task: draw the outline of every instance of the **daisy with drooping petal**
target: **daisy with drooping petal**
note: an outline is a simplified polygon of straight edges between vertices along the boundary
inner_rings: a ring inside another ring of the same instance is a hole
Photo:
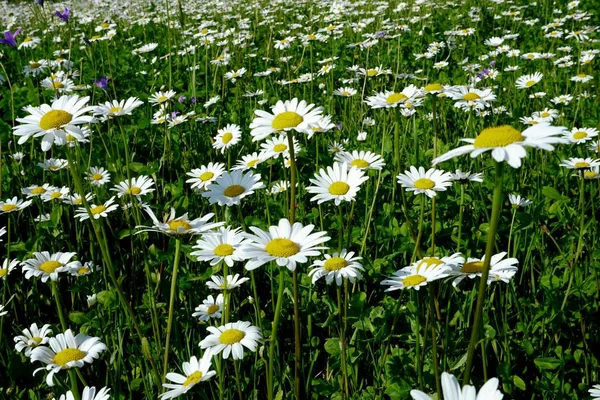
[[[148,98],[148,102],[152,104],[157,105],[163,104],[167,102],[172,98],[175,96],[176,92],[172,90],[170,90],[165,92],[159,91],[155,93],[151,96]]]
[[[194,356],[191,357],[189,362],[184,362],[182,365],[182,369],[185,375],[171,372],[166,375],[166,379],[174,383],[163,383],[163,387],[169,390],[160,395],[158,399],[163,400],[170,399],[178,397],[186,393],[197,384],[208,380],[217,374],[215,371],[210,371],[212,354],[210,351],[206,351],[200,361]]]
[[[238,125],[234,124],[228,124],[223,128],[218,130],[218,132],[214,139],[213,148],[220,150],[223,155],[224,151],[238,143],[241,139],[242,133],[241,129]]]
[[[442,372],[441,378],[442,388],[444,399],[453,400],[503,400],[503,394],[498,390],[499,382],[497,378],[490,378],[479,391],[478,394],[474,386],[465,385],[462,389],[456,377],[446,372]],[[431,400],[431,397],[418,390],[412,390],[410,393],[413,399],[414,400]]]
[[[222,317],[222,311],[223,303],[224,299],[223,294],[219,294],[216,299],[211,295],[210,295],[204,300],[202,304],[195,308],[195,312],[191,315],[194,317],[198,317],[200,321],[208,321],[213,318],[216,319]]]
[[[102,204],[97,205],[95,204],[90,204],[90,212],[94,219],[98,219],[101,217],[105,218],[109,216],[107,214],[119,208],[118,204],[114,204],[115,200],[114,196],[109,199],[109,200]],[[85,207],[79,207],[75,214],[75,218],[79,218],[80,222],[86,220],[90,218],[90,215]]]
[[[354,166],[348,168],[347,162],[341,163],[335,162],[332,167],[327,167],[327,169],[322,169],[316,174],[314,179],[309,179],[314,186],[308,186],[306,189],[308,193],[316,194],[310,201],[316,201],[320,204],[330,200],[334,200],[335,206],[339,205],[343,201],[354,201],[362,183],[369,179],[363,171]]]
[[[143,175],[131,179],[131,183],[127,180],[121,182],[114,187],[109,190],[116,191],[119,198],[125,195],[142,196],[155,191],[155,189],[151,187],[155,184],[154,183],[153,179],[148,176]]]
[[[397,271],[387,279],[382,281],[380,285],[389,286],[385,291],[387,292],[402,289],[412,288],[418,291],[421,286],[425,286],[430,282],[447,277],[450,273],[452,267],[444,263],[439,263],[439,259],[428,259],[418,261],[409,266],[403,268]]]
[[[223,326],[217,327],[206,327],[211,334],[200,342],[201,349],[208,349],[212,355],[217,355],[223,351],[223,359],[227,359],[231,355],[234,360],[243,359],[244,355],[244,347],[253,352],[257,350],[258,342],[262,339],[259,327],[252,326],[250,322],[242,321],[232,323],[228,323]]]
[[[49,324],[44,324],[40,330],[35,322],[30,327],[23,330],[21,335],[14,337],[15,349],[18,352],[23,352],[27,358],[31,355],[32,350],[41,345],[47,344],[50,339],[49,335],[53,334]]]
[[[248,155],[242,156],[242,159],[237,161],[237,164],[231,170],[239,170],[246,171],[251,169],[255,169],[261,163],[267,159],[266,155],[263,153],[259,153],[255,152]]]
[[[543,76],[544,75],[536,71],[536,73],[529,75],[525,75],[520,77],[516,80],[516,84],[515,84],[518,89],[526,89],[531,87],[540,82]]]
[[[135,109],[144,103],[136,97],[131,97],[126,100],[120,100],[122,101],[114,100],[111,102],[107,102],[94,107],[93,112],[94,115],[99,115],[105,119],[112,118],[125,115],[131,115]]]
[[[250,125],[251,132],[250,133],[254,141],[259,141],[264,139],[273,133],[294,130],[300,133],[309,133],[311,125],[317,123],[321,117],[322,107],[317,107],[313,104],[308,104],[303,100],[300,101],[296,98],[291,100],[279,101],[272,108],[272,114],[262,110],[255,110],[257,116]]]
[[[16,196],[11,199],[7,199],[6,201],[0,201],[0,215],[14,212],[23,210],[31,204],[32,200],[23,201],[22,199],[18,199]]]
[[[382,93],[377,93],[376,95],[368,97],[365,101],[372,109],[396,107],[403,104],[416,97],[422,96],[421,90],[414,85],[410,85],[398,93],[391,91],[386,91]]]
[[[437,191],[445,191],[447,187],[452,186],[452,174],[444,171],[433,168],[426,171],[423,167],[417,168],[411,165],[410,171],[405,171],[404,173],[397,176],[398,181],[408,192],[412,191],[417,195],[423,193],[431,198],[435,197]]]
[[[41,197],[41,199],[45,202],[56,200],[56,201],[60,202],[66,198],[67,198],[70,192],[69,188],[65,186],[65,187],[60,188],[56,187],[54,187],[50,190],[46,191]]]
[[[594,128],[579,128],[575,127],[569,132],[565,132],[565,137],[572,143],[581,144],[590,141],[598,136],[598,129]]]
[[[75,266],[80,266],[79,261],[70,261],[77,254],[73,252],[66,253],[60,252],[52,254],[46,251],[32,253],[34,258],[25,260],[21,264],[26,279],[30,279],[32,276],[41,277],[42,282],[46,282],[49,278],[53,281],[58,280],[58,274],[66,271]]]
[[[0,229],[0,242],[4,241],[1,238],[1,237],[7,233],[7,231],[5,227],[3,227],[1,228]]]
[[[41,186],[38,185],[34,185],[24,188],[21,189],[21,193],[25,195],[28,199],[33,197],[37,197],[42,195],[47,191],[52,189],[54,187],[46,183]]]
[[[211,266],[217,265],[221,261],[225,262],[229,267],[233,266],[234,262],[245,260],[240,254],[238,250],[244,237],[240,234],[239,228],[232,229],[231,227],[220,227],[219,232],[210,232],[203,235],[192,248],[199,250],[189,253],[197,257],[199,261],[210,261]]]
[[[67,196],[64,200],[65,203],[72,205],[82,205],[83,201],[82,196],[77,193]],[[89,193],[85,195],[85,198],[88,203],[93,200],[95,196],[93,193]]]
[[[195,169],[185,174],[191,177],[190,179],[186,180],[186,183],[192,183],[191,188],[193,189],[200,190],[205,189],[218,178],[222,175],[225,170],[225,165],[222,163],[212,163],[212,162],[205,166],[201,166],[200,168]]]
[[[325,259],[315,261],[312,265],[314,268],[309,271],[309,276],[312,276],[312,284],[316,283],[316,281],[325,276],[326,284],[331,284],[335,278],[336,286],[341,286],[344,279],[348,279],[353,284],[358,278],[358,280],[362,279],[361,271],[365,270],[359,262],[363,257],[354,257],[355,252],[348,252],[344,248],[341,253],[325,254]]]
[[[4,316],[8,314],[8,311],[4,311],[5,306],[1,304],[0,305],[0,317]]]
[[[318,246],[331,239],[327,236],[327,232],[322,232],[310,233],[314,230],[314,225],[303,226],[301,223],[297,222],[292,225],[287,219],[280,219],[277,226],[271,226],[267,232],[255,227],[248,227],[255,234],[246,234],[247,240],[242,244],[240,252],[248,261],[244,267],[248,270],[253,270],[271,261],[275,261],[280,266],[286,266],[290,271],[294,271],[298,263],[307,263],[308,257],[320,255],[319,251],[327,248]]]
[[[474,279],[482,276],[483,266],[485,259],[485,254],[482,259],[472,258],[469,257],[462,266],[455,265],[450,273],[450,277],[454,277],[452,285],[455,287],[465,278]],[[500,273],[505,272],[511,272],[512,276],[516,273],[518,269],[516,265],[519,261],[515,258],[502,259],[508,254],[505,251],[492,256],[491,258],[488,281],[488,284],[497,280],[494,276],[499,276]]]
[[[86,176],[85,179],[89,180],[92,185],[100,187],[109,182],[110,182],[110,174],[105,168],[101,167],[90,167],[89,171]]]
[[[251,172],[244,173],[238,169],[234,171],[228,172],[223,174],[207,187],[207,191],[201,193],[202,196],[208,198],[210,204],[218,203],[221,206],[225,205],[230,206],[239,204],[242,198],[254,193],[255,190],[264,188],[264,184],[260,180],[262,175]]]
[[[44,170],[44,171],[48,171],[53,172],[61,170],[65,168],[68,168],[68,161],[64,159],[57,159],[51,158],[36,164]]]
[[[357,90],[353,88],[349,87],[343,87],[336,89],[333,93],[334,95],[344,97],[349,97],[354,96],[357,92]]]
[[[495,101],[496,97],[493,93],[491,89],[480,89],[464,86],[455,86],[445,91],[454,100],[456,100],[455,107],[468,111],[475,109],[481,110],[490,107],[490,102]]]
[[[80,97],[76,95],[71,96],[62,96],[53,102],[52,105],[43,104],[38,107],[32,107],[30,106],[25,109],[30,115],[23,118],[16,118],[21,124],[13,128],[14,130],[14,135],[19,136],[18,144],[23,144],[31,137],[38,137],[43,136],[41,147],[43,151],[48,151],[52,146],[57,138],[64,144],[67,140],[67,135],[71,135],[77,139],[83,139],[83,134],[80,125],[90,123],[93,119],[91,115],[86,115],[92,108],[87,106],[90,97]]]
[[[94,359],[98,358],[101,352],[107,349],[106,345],[101,342],[100,338],[88,336],[84,334],[80,333],[74,336],[71,330],[67,329],[64,333],[60,333],[55,337],[49,339],[49,347],[43,346],[39,346],[32,350],[31,355],[31,362],[40,361],[46,364],[46,367],[39,368],[34,371],[34,375],[39,371],[45,369],[50,371],[46,379],[47,386],[54,386],[53,379],[54,374],[64,369],[77,368],[81,368],[87,363],[91,364]]]
[[[536,125],[532,126],[521,132],[510,126],[501,126],[485,129],[474,139],[460,139],[470,144],[456,148],[440,156],[433,160],[434,165],[458,156],[469,153],[473,159],[474,158],[488,151],[492,151],[492,157],[499,162],[506,161],[512,168],[519,168],[521,164],[521,159],[526,156],[526,147],[532,147],[550,151],[554,150],[553,144],[562,143],[567,143],[563,136],[566,128],[553,126],[543,123]]]
[[[93,261],[86,261],[83,265],[79,262],[71,266],[68,271],[71,276],[83,276],[91,274],[95,271],[100,270],[100,267],[96,265]]]
[[[483,182],[483,174],[481,173],[462,172],[463,171],[456,169],[455,173],[451,173],[452,177],[452,181],[462,183],[475,182]]]
[[[6,279],[7,277],[14,268],[18,265],[19,265],[19,261],[15,259],[13,260],[4,259],[2,264],[0,267],[0,279]],[[1,235],[1,231],[0,229],[0,233]]]
[[[571,158],[562,161],[559,165],[570,169],[582,170],[586,170],[591,168],[600,166],[600,159],[584,158]]]
[[[220,276],[216,276],[214,275],[209,278],[213,281],[205,283],[209,289],[216,290],[225,290],[229,291],[238,287],[242,284],[251,279],[244,277],[240,278],[239,273],[234,275],[229,275],[225,278]]]
[[[381,156],[372,152],[368,151],[359,151],[355,150],[351,152],[337,152],[335,156],[335,160],[343,163],[347,163],[348,168],[355,167],[362,170],[365,169],[381,170],[385,166],[385,162]]]
[[[514,208],[522,207],[526,207],[530,205],[532,201],[520,196],[521,195],[515,194],[509,194],[509,201]]]
[[[188,212],[179,217],[175,217],[176,213],[175,209],[171,207],[170,214],[164,217],[163,222],[159,221],[154,213],[149,206],[143,206],[143,208],[153,221],[153,226],[135,226],[140,229],[137,233],[146,232],[157,232],[175,236],[188,236],[197,235],[219,227],[225,224],[225,222],[219,222],[209,223],[210,219],[215,215],[213,213],[209,213],[202,217],[191,220],[188,217]]]

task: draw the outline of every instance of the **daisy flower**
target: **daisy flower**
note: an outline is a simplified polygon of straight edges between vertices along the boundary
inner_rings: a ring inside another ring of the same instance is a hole
[[[524,75],[520,77],[517,79],[515,84],[518,89],[526,89],[531,87],[540,82],[543,76],[544,75],[538,72],[533,73],[535,74],[528,75]]]
[[[422,96],[421,90],[414,85],[410,85],[400,92],[387,91],[368,97],[364,102],[372,108],[372,109],[396,107],[416,97]]]
[[[322,169],[316,174],[314,179],[309,179],[314,186],[308,186],[306,189],[308,193],[316,194],[310,201],[316,201],[320,204],[330,200],[334,200],[335,206],[339,205],[343,201],[354,201],[362,183],[369,179],[363,171],[354,166],[348,168],[347,163],[341,163],[335,162],[332,167],[327,167],[327,169]]]
[[[398,181],[408,192],[412,191],[417,195],[423,193],[431,198],[435,197],[437,191],[445,191],[447,187],[451,186],[452,182],[452,173],[446,172],[432,168],[426,171],[422,166],[418,168],[411,166],[409,171],[405,171],[405,173],[397,176]]]
[[[32,200],[23,201],[22,199],[18,199],[16,196],[11,199],[7,199],[6,201],[0,201],[0,215],[14,212],[23,210],[31,204]]]
[[[233,360],[243,359],[244,355],[244,347],[253,352],[257,350],[258,342],[262,339],[259,327],[252,326],[250,322],[242,321],[232,323],[228,323],[222,326],[216,327],[207,327],[207,331],[212,333],[200,342],[201,349],[209,349],[211,355],[216,355],[223,352],[223,359],[228,359],[231,353]]]
[[[600,398],[600,385],[595,385],[590,389],[588,391],[591,397],[595,399],[596,399]]]
[[[298,263],[305,263],[308,261],[307,257],[318,256],[320,251],[327,248],[318,246],[329,240],[326,232],[322,232],[310,233],[314,230],[314,225],[303,226],[301,223],[297,222],[292,225],[287,219],[280,219],[278,226],[271,226],[267,232],[255,227],[248,228],[255,234],[245,234],[247,240],[242,244],[240,252],[248,261],[244,267],[248,270],[253,270],[271,261],[276,261],[277,265],[282,266],[286,266],[290,271],[294,271]]]
[[[45,192],[41,197],[41,199],[45,202],[56,200],[60,202],[61,201],[68,197],[70,191],[68,187],[64,187],[60,188],[56,187],[53,187],[52,189]]]
[[[23,118],[16,118],[21,124],[13,128],[14,130],[14,135],[19,136],[18,144],[23,144],[31,137],[39,137],[43,136],[41,147],[43,151],[48,151],[52,146],[56,138],[66,144],[67,134],[81,140],[83,134],[80,125],[92,122],[93,117],[87,114],[92,108],[87,106],[90,97],[85,97],[81,98],[76,95],[71,96],[62,96],[53,102],[52,105],[43,104],[38,107],[27,106],[25,109],[30,115]]]
[[[90,168],[85,179],[89,180],[92,185],[99,187],[104,185],[110,181],[110,174],[105,168],[101,167],[90,167]]]
[[[256,169],[256,167],[266,159],[266,155],[262,153],[255,152],[248,155],[242,156],[242,159],[237,161],[237,164],[231,170],[239,170],[246,171],[250,169]]]
[[[93,204],[89,205],[90,209],[90,212],[84,207],[79,207],[75,214],[75,218],[79,218],[80,222],[86,220],[90,218],[90,213],[94,219],[98,219],[101,217],[106,218],[110,212],[111,212],[119,208],[118,204],[114,204],[115,200],[114,196],[104,203],[99,205]]]
[[[223,128],[218,130],[217,134],[214,138],[213,148],[220,150],[223,155],[225,150],[233,146],[238,143],[241,139],[241,129],[238,125],[234,124],[228,124]]]
[[[126,180],[121,182],[114,187],[109,190],[116,191],[119,198],[125,195],[142,196],[155,191],[155,189],[151,187],[155,184],[154,183],[153,179],[148,176],[142,175],[136,178],[132,178],[130,183]]]
[[[100,338],[88,336],[79,332],[75,337],[70,329],[49,339],[49,347],[43,346],[36,347],[31,353],[31,362],[40,361],[47,365],[34,371],[34,375],[39,371],[45,369],[50,371],[46,379],[47,386],[54,386],[53,379],[54,374],[64,369],[77,368],[81,368],[87,363],[91,364],[94,359],[98,358],[101,352],[107,349],[106,345],[101,342]]]
[[[558,110],[554,109],[545,108],[545,109],[541,111],[537,111],[532,114],[532,117],[536,118],[541,121],[543,121],[549,123],[553,121],[559,117],[559,113]]]
[[[167,102],[175,96],[176,92],[172,90],[170,90],[165,92],[159,91],[155,93],[148,98],[148,102],[152,104],[157,105],[163,104]]]
[[[58,159],[50,158],[41,163],[37,163],[37,165],[46,171],[54,172],[68,167],[68,161],[64,159]]]
[[[295,98],[291,100],[279,101],[272,108],[272,114],[262,110],[255,110],[257,116],[250,125],[251,132],[250,133],[254,141],[259,141],[264,139],[273,133],[294,130],[300,133],[309,133],[311,125],[316,124],[321,117],[322,107],[317,107],[313,104],[308,104],[303,100],[299,101]]]
[[[208,380],[217,374],[215,371],[210,371],[212,354],[210,351],[206,351],[200,361],[194,356],[191,357],[189,362],[184,362],[182,365],[182,369],[185,375],[171,372],[166,375],[166,379],[174,383],[163,383],[163,387],[169,390],[160,395],[158,399],[163,400],[170,399],[178,397],[186,393],[197,384]]]
[[[499,382],[497,378],[490,378],[479,391],[479,394],[473,386],[465,385],[462,389],[456,377],[446,372],[442,372],[441,378],[442,388],[444,399],[455,400],[503,400],[503,394],[498,390]],[[412,390],[410,393],[413,399],[414,400],[431,400],[431,397],[418,390]]]
[[[463,171],[456,169],[455,173],[451,173],[452,178],[451,179],[456,182],[462,183],[475,182],[483,182],[483,174],[481,173],[461,172]]]
[[[514,208],[522,207],[526,207],[530,205],[532,201],[525,198],[522,198],[520,195],[516,194],[509,194],[509,201]]]
[[[288,159],[290,155],[288,145],[288,139],[286,135],[282,134],[276,138],[269,139],[265,141],[265,143],[261,144],[261,154],[265,159],[272,158],[278,158],[280,155]],[[297,155],[301,151],[301,147],[295,137],[293,140],[294,146],[294,154]]]
[[[202,196],[208,198],[210,204],[218,203],[221,206],[225,205],[230,206],[239,204],[242,198],[254,193],[255,190],[264,188],[264,184],[260,180],[262,175],[251,172],[244,173],[238,169],[234,171],[228,172],[223,174],[207,187],[207,191],[201,192]]]
[[[499,162],[506,161],[512,168],[519,168],[521,164],[521,159],[526,156],[526,147],[531,147],[551,151],[554,149],[553,144],[560,143],[565,143],[565,139],[561,136],[565,132],[565,128],[552,126],[544,123],[536,124],[521,132],[514,128],[508,125],[484,129],[475,139],[461,139],[470,144],[452,150],[433,160],[434,165],[461,155],[469,153],[473,159],[474,158],[488,151],[492,151],[492,157]]]
[[[455,288],[460,282],[466,278],[473,279],[477,277],[481,277],[484,263],[485,261],[485,254],[482,259],[472,258],[468,258],[462,266],[453,266],[450,276],[454,278],[452,283]],[[501,273],[506,272],[510,272],[512,277],[518,269],[516,265],[519,261],[515,258],[502,259],[508,254],[505,251],[492,256],[491,258],[489,274],[488,280],[488,284],[496,280],[496,276],[500,276]]]
[[[101,116],[106,119],[126,115],[131,115],[134,109],[135,109],[144,103],[136,97],[131,97],[126,100],[115,100],[101,104],[93,108],[93,114]]]
[[[0,279],[6,279],[7,277],[10,273],[19,263],[19,261],[15,259],[13,260],[4,259],[2,264],[0,267]],[[0,229],[0,234],[2,233]]]
[[[195,169],[185,174],[191,177],[190,179],[186,180],[186,183],[192,183],[191,188],[193,189],[200,190],[205,189],[218,178],[222,175],[225,170],[225,165],[221,163],[214,163],[210,162],[207,166],[202,166],[199,168]]]
[[[584,170],[600,166],[600,159],[585,158],[571,158],[562,161],[559,165],[565,167],[569,169]]]
[[[347,167],[350,168],[355,167],[361,170],[367,170],[371,169],[376,170],[381,170],[385,166],[385,162],[381,156],[377,154],[373,153],[369,151],[359,151],[355,150],[351,152],[338,152],[335,156],[335,160],[341,163],[347,163]]]
[[[8,314],[8,311],[4,311],[5,306],[1,304],[0,305],[0,317],[1,317]]]
[[[361,271],[365,270],[359,262],[363,257],[354,257],[355,252],[348,252],[344,248],[341,253],[325,254],[325,259],[315,261],[311,267],[315,267],[309,272],[309,276],[312,276],[312,284],[317,283],[315,282],[324,276],[328,285],[332,283],[334,279],[338,286],[342,285],[343,279],[347,279],[354,284],[356,280],[362,279]]]
[[[49,278],[53,281],[58,280],[58,274],[66,271],[76,266],[80,266],[79,261],[70,261],[77,254],[73,252],[64,253],[60,252],[52,254],[46,251],[32,253],[35,258],[28,259],[22,262],[21,265],[26,279],[30,279],[32,276],[41,277],[42,282],[46,282]]]
[[[565,136],[571,143],[575,143],[579,144],[584,143],[593,139],[598,136],[598,129],[594,128],[579,128],[575,127],[569,132],[565,132]]]
[[[153,222],[153,226],[149,227],[145,226],[135,226],[141,229],[136,233],[147,232],[155,232],[164,233],[168,235],[178,236],[197,235],[221,226],[225,224],[225,222],[217,222],[211,223],[207,222],[215,215],[212,213],[206,214],[205,216],[191,220],[188,217],[188,212],[177,218],[175,218],[176,212],[174,208],[170,208],[170,214],[165,216],[162,222],[159,221],[149,206],[143,206],[143,208],[149,215]]]
[[[281,181],[274,183],[272,187],[271,186],[270,194],[276,194],[284,192],[288,189],[290,185],[290,181]]]
[[[409,266],[403,268],[397,271],[387,279],[382,281],[380,285],[389,286],[385,291],[387,292],[402,289],[412,288],[418,291],[421,286],[425,286],[430,282],[447,277],[453,268],[445,263],[440,263],[439,259],[435,258],[431,258],[418,261]]]
[[[233,229],[230,227],[220,227],[218,232],[210,232],[203,235],[192,248],[199,250],[189,253],[197,257],[199,261],[210,261],[211,266],[217,265],[221,261],[225,262],[229,267],[233,266],[234,262],[245,260],[240,254],[238,250],[244,237],[240,234],[239,228]]]
[[[44,324],[40,330],[35,322],[28,329],[27,328],[22,331],[23,335],[21,335],[14,337],[15,349],[18,352],[24,352],[26,357],[30,357],[32,350],[41,345],[47,344],[50,338],[47,336],[53,334],[49,324]]]
[[[232,83],[236,83],[236,81],[237,79],[242,77],[247,71],[246,68],[242,68],[236,71],[231,71],[224,74],[226,75],[224,75],[226,79],[231,81]]]
[[[599,153],[600,153],[600,141],[594,141],[589,144],[588,149],[594,152]]]
[[[77,261],[77,264],[74,263],[67,272],[72,276],[78,276],[76,277],[88,275],[95,271],[100,270],[100,267],[95,265],[93,261],[86,261],[83,265]]]
[[[342,87],[338,89],[336,89],[333,93],[334,95],[344,97],[349,97],[354,96],[357,92],[357,90],[353,88],[349,87]]]
[[[211,295],[210,295],[204,300],[202,304],[195,308],[195,312],[191,315],[194,317],[198,317],[200,321],[208,321],[212,318],[221,318],[222,316],[223,299],[223,294],[219,294],[216,299]]]
[[[234,275],[229,275],[225,278],[220,276],[216,276],[214,275],[209,278],[213,281],[205,283],[209,289],[216,290],[225,290],[229,291],[238,287],[245,282],[250,279],[245,277],[239,278],[239,274]]]
[[[446,92],[452,99],[457,101],[454,105],[455,107],[467,111],[475,109],[482,109],[490,107],[490,102],[495,101],[496,97],[493,93],[491,89],[479,89],[463,86],[457,86],[448,89]]]
[[[81,205],[83,204],[83,200],[80,194],[74,193],[74,194],[67,196],[64,200],[65,203],[72,205]],[[85,198],[88,203],[95,197],[95,195],[91,193],[85,194]]]

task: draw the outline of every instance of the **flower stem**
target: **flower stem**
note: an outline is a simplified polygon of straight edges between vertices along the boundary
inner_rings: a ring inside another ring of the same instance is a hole
[[[438,358],[437,337],[436,332],[435,297],[435,287],[433,282],[429,286],[429,297],[431,321],[432,348],[433,362],[434,371],[436,386],[436,390],[438,394],[438,397],[441,397],[442,390],[441,387],[441,376],[439,371]]]
[[[267,390],[268,400],[273,400],[274,396],[274,377],[273,373],[274,367],[275,349],[277,341],[277,332],[282,305],[283,296],[284,296],[285,277],[285,273],[280,266],[279,277],[279,283],[277,299],[272,326],[271,337],[271,342],[269,348],[269,355],[267,379],[268,392]]]
[[[420,212],[418,232],[417,237],[415,241],[415,245],[411,262],[414,262],[415,258],[415,257],[418,253],[421,258],[421,256],[420,243],[422,235],[423,229],[424,211],[425,205],[425,195],[421,195],[420,203]]]
[[[463,219],[464,207],[464,184],[460,184],[460,194],[459,215],[459,221],[457,237],[457,247],[456,252],[459,253],[460,251],[461,242],[462,230]]]
[[[344,320],[341,297],[341,286],[337,286],[337,291],[338,312],[339,318],[339,338],[341,346],[341,358],[342,376],[343,380],[340,384],[341,399],[349,398],[348,380],[346,360],[346,352],[345,333]],[[345,303],[344,306],[345,309]]]
[[[177,275],[180,258],[180,253],[181,241],[178,239],[176,239],[176,244],[172,278],[170,291],[169,308],[168,313],[167,328],[163,361],[163,382],[165,378],[168,370],[169,346],[170,342],[173,319],[173,313],[176,294],[177,288]]]
[[[502,206],[503,193],[502,189],[503,175],[503,163],[496,162],[495,182],[494,186],[492,212],[488,233],[486,248],[485,258],[482,269],[482,274],[478,292],[477,300],[474,319],[472,326],[471,338],[468,349],[466,365],[463,380],[463,385],[469,385],[475,350],[479,339],[483,308],[485,300],[485,294],[489,273],[491,258],[494,250],[495,238]]]

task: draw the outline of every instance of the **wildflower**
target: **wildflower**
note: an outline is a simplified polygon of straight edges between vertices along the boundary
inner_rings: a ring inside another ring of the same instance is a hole
[[[278,132],[286,132],[292,130],[301,133],[309,133],[311,126],[319,121],[322,111],[322,107],[317,107],[313,104],[308,104],[303,100],[300,101],[296,98],[291,100],[279,101],[272,108],[272,114],[261,110],[255,110],[257,116],[250,125],[251,131],[250,133],[254,141],[263,140],[271,134]]]
[[[95,204],[91,204],[89,214],[85,207],[79,207],[75,214],[75,218],[79,218],[80,222],[86,220],[90,218],[90,214],[94,219],[98,219],[101,217],[106,218],[110,212],[118,209],[118,205],[114,204],[115,198],[113,195],[109,200],[102,204],[97,205]]]
[[[255,190],[264,188],[264,184],[260,180],[262,175],[251,172],[244,173],[238,170],[223,174],[207,187],[207,191],[201,192],[202,196],[208,198],[210,204],[218,203],[221,206],[225,205],[230,206],[239,204],[242,198],[254,193]]]
[[[8,30],[4,32],[4,38],[0,39],[0,43],[6,44],[10,47],[16,48],[17,47],[16,36],[21,32],[21,28],[19,28],[13,33],[9,31]]]
[[[44,324],[40,330],[35,322],[30,327],[23,330],[21,335],[14,337],[15,349],[18,352],[24,352],[26,357],[30,357],[32,350],[41,345],[44,345],[48,343],[50,339],[48,335],[53,334],[49,324]]]
[[[341,253],[325,254],[325,259],[315,261],[312,265],[313,269],[309,272],[309,276],[312,276],[312,282],[313,284],[322,277],[325,277],[327,285],[332,283],[335,278],[336,285],[341,286],[344,279],[348,279],[353,285],[357,279],[362,279],[361,271],[365,270],[359,262],[363,257],[354,257],[355,252],[349,252],[344,248]]]
[[[205,216],[191,220],[188,218],[188,214],[186,213],[179,217],[175,217],[176,213],[175,209],[171,208],[170,214],[164,218],[162,223],[159,221],[152,210],[147,206],[143,206],[144,210],[148,213],[153,222],[153,226],[149,227],[145,226],[136,226],[136,228],[140,228],[138,234],[142,232],[157,232],[175,236],[188,236],[197,235],[202,233],[224,225],[224,222],[219,222],[209,223],[210,219],[215,215],[212,213],[206,214]]]
[[[206,381],[216,375],[216,371],[209,371],[211,367],[211,359],[213,354],[209,351],[206,351],[200,361],[194,356],[191,357],[189,362],[184,362],[182,365],[182,369],[185,375],[171,372],[166,375],[166,379],[174,383],[163,383],[163,387],[169,390],[160,395],[158,399],[163,400],[170,399],[178,397],[187,392],[200,382]]]
[[[202,304],[195,308],[195,312],[191,315],[194,317],[198,317],[200,321],[208,321],[212,319],[222,318],[223,294],[219,294],[216,299],[211,295],[210,295],[204,300]]]
[[[447,187],[451,186],[452,178],[452,174],[444,171],[433,168],[426,171],[422,166],[418,168],[411,166],[409,171],[405,171],[404,174],[397,175],[398,182],[408,191],[413,191],[417,195],[423,193],[431,198],[435,197],[437,191],[445,191]]]
[[[465,385],[462,389],[456,377],[446,372],[443,372],[441,378],[442,384],[442,388],[444,399],[461,400],[503,400],[503,394],[498,390],[499,382],[497,378],[492,378],[488,380],[478,393],[473,386]],[[418,390],[412,390],[410,393],[413,399],[414,400],[431,400],[430,396]]]
[[[243,359],[244,355],[244,347],[253,352],[257,350],[258,343],[261,339],[260,329],[254,326],[252,326],[250,322],[242,321],[232,323],[228,323],[222,326],[216,327],[206,327],[211,334],[200,342],[200,347],[208,350],[213,355],[217,355],[223,351],[223,359],[227,359],[231,355],[234,360]]]

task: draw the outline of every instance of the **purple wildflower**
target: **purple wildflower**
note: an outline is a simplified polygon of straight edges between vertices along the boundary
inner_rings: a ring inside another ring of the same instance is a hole
[[[496,65],[496,61],[492,60],[494,61],[492,61],[488,64],[492,67],[494,67]]]
[[[3,43],[11,47],[17,47],[16,36],[21,32],[21,28],[19,28],[14,34],[9,31],[5,31],[4,34],[4,38],[0,39],[0,43]]]
[[[61,14],[61,12],[57,10],[55,11],[55,15],[67,23],[72,10],[66,7],[65,7],[63,12]]]
[[[186,100],[186,96],[181,96],[178,98],[178,102],[180,103],[184,103]]]
[[[103,76],[97,81],[95,81],[95,85],[99,87],[100,89],[104,90],[106,89],[108,84],[109,78]]]
[[[196,98],[195,97],[191,97],[190,102],[193,104],[197,103],[196,102]]]

